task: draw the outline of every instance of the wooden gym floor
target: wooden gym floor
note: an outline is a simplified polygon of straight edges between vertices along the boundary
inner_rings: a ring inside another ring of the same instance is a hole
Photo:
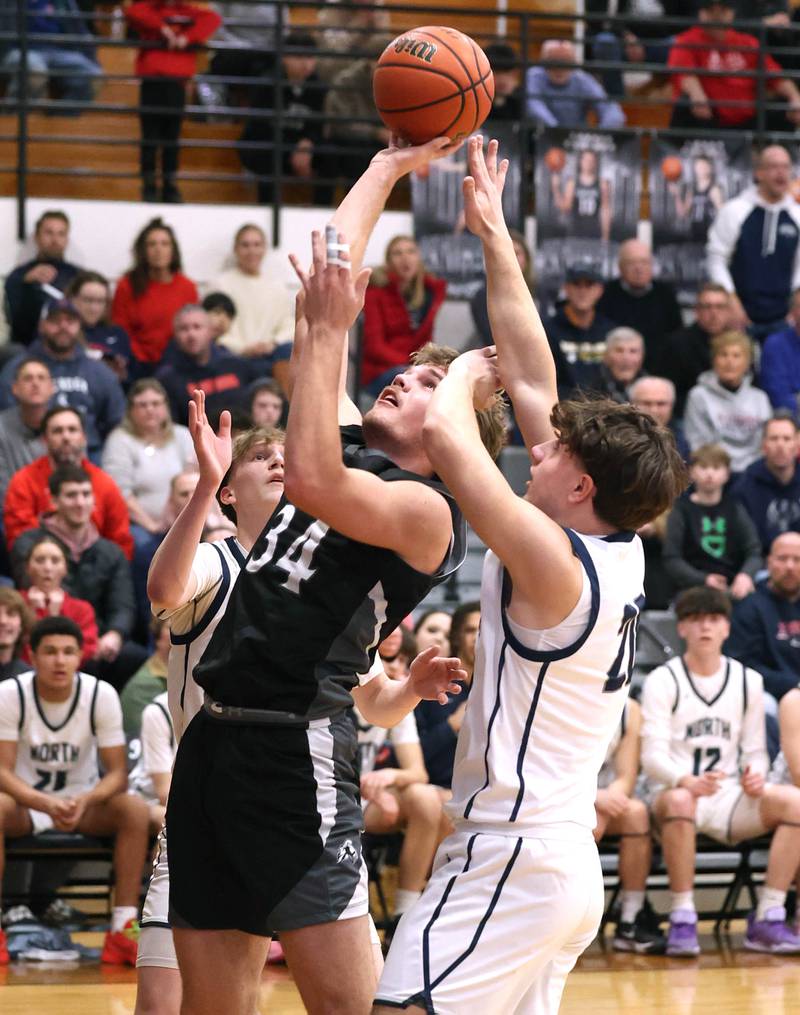
[[[726,1015],[800,1015],[800,957],[774,957],[740,951],[743,925],[736,924],[730,936],[717,942],[709,932],[701,937],[704,953],[698,960],[683,960],[617,954],[596,942],[582,958],[569,980],[561,1010],[562,1015],[602,1015],[619,1012],[628,1015],[699,1015],[714,1012]],[[130,969],[94,966],[46,968],[42,963],[20,963],[0,968],[0,1013],[11,1015],[132,1015],[135,997],[135,972]],[[264,973],[260,1011],[272,1015],[299,1015],[304,1011],[290,974],[285,968],[271,968]],[[101,934],[76,935],[84,944],[99,945]]]

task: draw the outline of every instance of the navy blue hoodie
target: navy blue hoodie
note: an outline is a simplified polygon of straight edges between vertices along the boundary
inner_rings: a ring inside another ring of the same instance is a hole
[[[160,380],[167,392],[174,421],[187,426],[188,420],[188,403],[195,388],[203,390],[206,396],[206,410],[210,419],[216,420],[223,409],[232,409],[244,405],[248,384],[258,376],[257,367],[246,360],[216,346],[211,346],[211,356],[208,364],[202,365],[181,351],[173,340],[167,348],[164,358],[165,364],[156,372],[156,378]]]
[[[753,593],[734,605],[730,636],[722,651],[762,674],[766,691],[779,700],[790,689],[797,687],[800,680],[800,601],[792,602],[773,593],[766,582],[761,582]]]
[[[742,474],[733,486],[732,495],[742,503],[755,525],[765,554],[776,536],[789,531],[800,532],[800,469],[796,469],[790,482],[784,485],[769,471],[762,457],[751,464]]]

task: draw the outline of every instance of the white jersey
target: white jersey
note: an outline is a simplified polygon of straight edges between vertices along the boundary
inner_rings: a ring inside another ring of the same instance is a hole
[[[171,772],[177,748],[177,745],[168,708],[168,692],[163,692],[144,708],[142,715],[140,740],[141,744],[141,752],[136,765],[129,777],[129,788],[149,801],[157,801],[157,795],[152,780],[152,774]]]
[[[244,549],[233,536],[210,543],[202,543],[198,546],[192,566],[192,572],[197,580],[197,590],[192,600],[173,610],[163,610],[156,613],[159,618],[168,622],[171,634],[171,647],[168,663],[167,687],[169,710],[175,735],[178,741],[191,720],[203,705],[204,692],[195,682],[192,675],[225,611],[230,595],[247,555]]]
[[[684,775],[698,775],[706,771],[722,772],[728,779],[738,781],[742,769],[749,765],[752,770],[765,775],[769,766],[766,752],[762,676],[734,659],[723,656],[718,673],[704,677],[691,674],[681,656],[652,671],[645,680],[642,697],[642,763],[650,785],[656,788],[672,788]]]
[[[30,671],[0,683],[0,740],[17,742],[16,775],[29,786],[46,793],[63,796],[74,796],[88,791],[99,782],[98,748],[125,746],[121,706],[117,693],[111,685],[81,671],[75,675],[73,692],[68,701],[55,703],[40,700],[36,689],[34,673]]]
[[[387,742],[394,746],[406,744],[420,744],[416,721],[413,710],[410,712],[393,727],[388,729],[380,726],[369,724],[355,706],[353,711],[356,724],[360,761],[360,770],[362,775],[372,771],[375,767],[376,759]]]
[[[597,822],[594,806],[598,775],[609,744],[620,722],[632,673],[636,626],[643,595],[644,560],[641,540],[631,532],[605,537],[584,536],[566,530],[584,570],[584,588],[574,612],[560,625],[547,631],[529,631],[512,622],[506,612],[512,586],[500,560],[491,550],[486,554],[481,591],[481,622],[474,675],[456,751],[452,800],[447,809],[453,821],[478,823],[490,831],[517,836],[542,834],[548,828],[556,830],[559,837],[586,840]]]
[[[626,701],[620,722],[616,729],[608,746],[605,758],[598,776],[598,788],[606,788],[616,779],[616,754],[627,727],[629,701]]]

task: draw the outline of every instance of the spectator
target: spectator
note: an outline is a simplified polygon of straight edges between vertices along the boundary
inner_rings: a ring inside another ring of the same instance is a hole
[[[177,745],[168,708],[168,694],[164,691],[144,707],[141,718],[140,737],[140,754],[136,765],[130,775],[130,790],[143,798],[148,808],[150,835],[157,835],[164,824],[167,800]]]
[[[50,617],[36,623],[31,633],[32,672],[0,685],[0,826],[4,837],[11,838],[52,829],[94,836],[114,836],[114,905],[110,932],[106,934],[101,961],[118,965],[136,965],[136,920],[147,847],[147,808],[142,801],[125,792],[127,784],[127,761],[118,695],[108,684],[78,671],[82,641],[81,629],[66,617]],[[5,952],[5,935],[0,932],[0,951]],[[0,844],[0,869],[4,864],[4,851]]]
[[[588,73],[577,67],[577,54],[574,44],[567,40],[550,39],[544,42],[541,49],[539,64],[530,68],[526,76],[526,96],[528,115],[535,121],[549,127],[579,128],[587,125],[587,115],[590,110],[596,114],[598,128],[609,130],[621,127],[625,124],[625,115],[620,105],[609,99],[602,85]]]
[[[711,344],[714,339],[731,328],[731,299],[726,289],[718,283],[710,282],[702,285],[698,291],[695,307],[696,319],[694,323],[677,331],[669,338],[663,365],[664,375],[672,381],[676,390],[675,413],[679,418],[683,417],[686,399],[690,390],[696,383],[701,373],[711,369]]]
[[[249,413],[253,426],[267,428],[275,427],[280,425],[285,409],[285,403],[282,391],[278,382],[270,377],[256,382],[250,387],[250,394]]]
[[[119,422],[124,411],[124,396],[118,380],[104,364],[97,362],[88,356],[84,345],[79,314],[75,307],[65,298],[49,303],[40,324],[40,337],[30,345],[30,355],[40,358],[47,366],[55,386],[59,403],[79,411],[85,422],[90,457],[98,458],[104,438]],[[12,383],[18,366],[26,356],[23,354],[9,361],[0,373],[0,402],[5,408],[13,405]]]
[[[35,36],[50,36],[48,40],[31,40],[25,54],[28,74],[28,98],[38,100],[45,98],[49,75],[57,75],[55,82],[58,93],[66,105],[54,107],[59,115],[79,115],[81,106],[69,106],[65,103],[88,103],[93,99],[94,80],[102,75],[102,69],[96,62],[94,46],[63,40],[64,36],[79,36],[91,41],[92,34],[81,16],[82,8],[75,0],[61,0],[57,6],[42,0],[32,0],[27,5],[27,31]],[[6,53],[2,62],[2,70],[9,75],[8,96],[16,96],[18,92],[20,64],[22,60],[22,50],[16,46]]]
[[[524,93],[520,83],[519,65],[520,61],[518,54],[512,46],[503,42],[493,42],[483,48],[492,70],[495,90],[489,118],[491,123],[501,122],[505,123],[518,124],[522,119],[524,103]]]
[[[326,87],[317,72],[316,40],[309,32],[291,31],[284,40],[280,73],[277,85],[281,90],[281,107],[285,112],[281,137],[283,149],[281,172],[283,176],[309,181],[313,178],[318,154],[316,150],[322,138],[323,121],[322,116]],[[274,198],[274,181],[259,178],[275,176],[274,136],[275,82],[256,91],[252,101],[253,107],[262,111],[263,115],[249,120],[241,137],[240,157],[245,168],[259,177],[257,184],[258,203],[271,204]]]
[[[630,400],[637,408],[648,413],[661,425],[669,428],[673,434],[678,449],[684,459],[688,461],[690,450],[681,429],[673,417],[676,398],[676,392],[673,383],[665,377],[645,376],[635,380],[629,389]]]
[[[764,344],[759,366],[760,383],[767,393],[774,409],[788,409],[796,418],[800,410],[798,399],[800,392],[800,289],[795,289],[792,294],[789,309],[789,324],[768,336]]]
[[[414,710],[426,767],[431,783],[447,791],[444,795],[449,800],[457,740],[462,724],[475,664],[475,648],[480,621],[480,603],[469,602],[460,605],[453,613],[450,634],[451,651],[453,656],[458,656],[467,675],[461,693],[450,697],[447,704],[442,706],[435,702],[422,701]]]
[[[12,569],[18,586],[24,583],[24,564],[29,546],[44,534],[56,535],[68,550],[68,574],[63,585],[71,595],[89,602],[94,608],[100,636],[91,669],[120,688],[147,656],[145,649],[128,641],[135,619],[135,605],[129,565],[119,546],[100,536],[92,520],[95,498],[89,474],[82,467],[64,465],[49,477],[55,510],[41,519],[40,527],[23,533],[13,545],[11,552]]]
[[[41,436],[41,425],[55,391],[48,366],[41,360],[31,357],[26,357],[17,362],[11,387],[11,392],[16,404],[0,412],[0,503],[4,502],[8,486],[14,473],[43,455],[46,449]]]
[[[800,473],[797,466],[800,443],[797,424],[793,416],[785,410],[779,410],[764,426],[761,449],[763,454],[745,470],[733,488],[733,495],[742,503],[756,527],[765,555],[777,536],[786,531],[800,531]]]
[[[770,848],[765,881],[755,911],[748,921],[744,947],[774,954],[800,950],[800,937],[785,924],[785,893],[794,879],[800,847],[800,827],[782,824],[794,821],[800,806],[800,789],[764,784],[769,762],[766,747],[762,675],[722,655],[722,646],[730,631],[730,600],[717,589],[701,588],[685,591],[677,600],[678,632],[687,645],[682,658],[655,669],[645,680],[642,699],[642,764],[648,779],[648,794],[661,838],[671,894],[667,955],[692,956],[700,953],[693,890],[695,878],[695,836],[699,832],[729,846],[776,829]]]
[[[470,309],[473,321],[480,342],[483,346],[494,344],[488,314],[486,281],[485,280],[470,300]],[[533,269],[533,260],[530,249],[523,235],[515,230],[509,230],[512,240],[515,253],[529,290],[533,296],[535,281]]]
[[[377,394],[407,367],[410,355],[432,340],[435,320],[445,298],[446,282],[427,273],[418,246],[412,236],[398,235],[391,239],[386,249],[384,265],[374,270],[366,293],[363,316],[363,356],[360,381],[371,394]]]
[[[199,473],[196,468],[187,468],[174,478],[170,486],[170,496],[165,509],[165,520],[169,529],[172,525],[190,498],[196,487],[199,479]],[[225,529],[225,535],[235,534],[235,526],[219,509],[218,505],[213,506],[206,520],[205,529]],[[224,538],[220,536],[214,538]]]
[[[758,456],[763,425],[773,415],[767,394],[753,386],[749,373],[751,364],[752,348],[749,338],[741,332],[727,331],[716,337],[711,346],[712,370],[701,374],[695,387],[689,392],[684,419],[685,434],[692,451],[707,443],[719,443],[730,454],[732,471],[736,474],[743,472]]]
[[[641,375],[645,354],[645,346],[643,336],[631,327],[615,327],[606,335],[606,346],[602,362],[585,375],[584,386],[621,404],[630,401],[629,389],[632,383]]]
[[[756,73],[763,68],[766,88],[783,96],[789,104],[787,116],[791,124],[800,124],[800,95],[793,81],[783,76],[781,67],[771,56],[760,51],[760,43],[755,36],[739,32],[729,27],[734,17],[734,0],[698,0],[698,24],[676,36],[667,64],[672,70],[673,113],[670,124],[671,128],[745,130],[757,128],[756,109],[759,85]],[[742,71],[754,76],[740,76]],[[707,76],[704,71],[718,72]]]
[[[800,676],[800,561],[800,534],[788,532],[776,537],[772,544],[767,559],[768,578],[757,585],[753,593],[735,605],[730,637],[726,645],[727,654],[758,670],[763,675],[765,691],[778,701],[790,690],[797,687]]]
[[[726,592],[739,601],[754,590],[754,577],[762,565],[761,551],[757,531],[742,505],[724,491],[730,475],[730,459],[726,451],[719,445],[705,445],[692,452],[690,463],[691,490],[683,495],[676,502],[668,518],[663,553],[665,568],[679,590],[702,584]]]
[[[67,549],[54,535],[44,534],[39,536],[28,545],[25,557],[26,586],[22,594],[30,609],[34,612],[36,619],[41,620],[48,616],[62,616],[74,621],[81,631],[83,638],[81,664],[85,665],[94,657],[98,643],[98,630],[94,610],[89,602],[69,595],[63,586],[68,570]],[[25,649],[22,654],[25,661],[30,662],[29,652]]]
[[[618,262],[620,277],[607,283],[598,305],[598,311],[619,325],[633,328],[645,337],[645,369],[652,373],[661,373],[670,354],[667,337],[682,326],[681,312],[672,284],[653,278],[654,267],[652,253],[647,245],[636,239],[629,239],[620,245]]]
[[[33,616],[23,597],[16,591],[6,586],[0,586],[0,681],[16,676],[30,669],[30,665],[22,660],[21,655],[33,622]]]
[[[621,721],[609,746],[598,777],[598,788],[595,804],[597,823],[594,830],[595,841],[599,843],[606,834],[619,837],[620,914],[613,942],[614,950],[643,954],[662,952],[666,943],[660,932],[650,930],[641,918],[646,896],[646,884],[652,865],[652,843],[648,808],[634,793],[639,772],[641,719],[639,703],[629,698],[625,705]]]
[[[374,50],[381,40],[386,40],[391,27],[389,11],[385,10],[383,0],[354,0],[354,5],[341,5],[339,0],[331,0],[319,9],[317,21],[320,37],[319,51],[330,55],[318,60],[318,72],[327,83],[351,61],[354,53]]]
[[[150,626],[153,642],[153,652],[127,682],[120,695],[122,710],[124,731],[128,740],[140,738],[142,714],[145,708],[167,689],[167,666],[171,644],[169,626],[166,621],[153,617]]]
[[[223,106],[234,104],[235,93],[243,93],[244,105],[251,106],[249,98],[252,86],[213,81],[213,77],[257,78],[268,74],[273,69],[276,46],[276,30],[278,11],[274,2],[236,2],[232,0],[220,0],[214,5],[223,20],[214,37],[215,42],[223,43],[225,48],[216,49],[211,56],[208,73],[198,80],[196,86],[199,100],[205,105]]]
[[[121,383],[127,382],[131,354],[130,339],[123,328],[110,322],[108,318],[111,296],[109,283],[103,275],[92,271],[80,271],[67,286],[66,295],[79,313],[84,337],[90,356],[100,360],[113,371]]]
[[[435,644],[441,656],[450,656],[450,635],[452,620],[451,615],[443,610],[431,609],[426,611],[419,617],[414,626],[414,634],[416,641],[416,649],[419,654]]]
[[[130,335],[132,352],[139,365],[139,375],[152,371],[161,360],[172,334],[174,316],[182,306],[198,303],[199,297],[195,284],[182,273],[181,253],[173,230],[158,217],[148,223],[135,239],[133,250],[134,266],[119,280],[112,303],[112,319]]]
[[[226,345],[225,340],[231,330],[236,317],[236,307],[231,298],[224,293],[218,292],[212,292],[204,297],[201,306],[208,314],[214,343]]]
[[[591,378],[593,370],[602,360],[606,347],[606,336],[614,327],[613,322],[596,309],[603,292],[603,280],[598,268],[591,263],[578,263],[568,267],[564,287],[565,299],[544,324],[556,363],[557,379],[560,394],[564,394],[577,383],[583,383],[585,379]]]
[[[53,289],[62,294],[67,285],[80,269],[64,259],[69,239],[69,220],[66,214],[58,209],[43,212],[36,224],[34,235],[36,256],[13,270],[5,280],[5,312],[11,331],[12,341],[28,346],[36,337],[43,306],[53,297]]]
[[[761,151],[755,162],[756,183],[725,203],[719,211],[709,232],[706,250],[708,274],[711,280],[722,285],[731,296],[732,319],[739,327],[752,325],[752,335],[759,340],[784,327],[792,291],[800,286],[800,208],[790,192],[792,164],[789,152],[781,145],[770,145]]]
[[[140,78],[140,124],[141,136],[140,165],[143,184],[142,199],[151,202],[180,203],[182,199],[176,183],[179,158],[178,144],[185,104],[187,81],[193,77],[197,68],[197,49],[216,32],[222,21],[215,11],[179,0],[140,0],[122,8],[129,24],[144,45],[137,54],[135,72]],[[157,187],[157,165],[159,152],[161,157],[161,188]],[[156,113],[145,107],[160,107]]]
[[[273,373],[285,392],[288,381],[288,361],[294,334],[294,307],[285,284],[275,279],[274,274],[264,271],[264,259],[267,252],[267,241],[263,230],[255,224],[246,224],[237,231],[234,241],[234,266],[223,272],[213,283],[213,289],[231,297],[236,309],[236,316],[229,333],[221,342],[229,351],[237,355],[264,361],[264,373]]]
[[[169,363],[158,370],[157,376],[167,393],[173,419],[185,425],[188,421],[188,402],[194,389],[204,390],[206,398],[206,410],[210,418],[217,419],[222,409],[230,409],[244,404],[247,384],[254,378],[254,367],[244,359],[214,345],[208,315],[199,305],[187,305],[176,314],[174,325],[174,346]]]
[[[99,468],[86,459],[86,439],[82,418],[77,410],[58,406],[49,410],[43,418],[42,429],[47,453],[15,473],[9,485],[4,504],[4,525],[7,544],[10,548],[21,533],[38,525],[41,516],[54,509],[48,484],[54,470],[67,465],[78,466],[85,471],[91,483],[93,495],[92,522],[102,536],[117,543],[128,557],[132,557],[133,545],[125,502],[115,482]]]

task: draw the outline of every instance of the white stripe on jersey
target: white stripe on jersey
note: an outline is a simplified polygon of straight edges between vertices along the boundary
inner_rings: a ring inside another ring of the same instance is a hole
[[[510,595],[510,585],[501,562],[493,552],[487,552],[481,588],[481,621],[474,677],[458,742],[453,783],[453,798],[447,809],[453,821],[476,823],[501,834],[532,835],[557,825],[559,836],[581,839],[591,836],[596,820],[594,805],[598,773],[622,715],[632,668],[636,625],[643,592],[644,563],[641,539],[630,533],[605,538],[579,535],[566,530],[584,570],[591,597],[588,623],[572,645],[550,651],[536,651],[525,646],[514,633],[505,612],[504,599]],[[529,632],[528,644],[541,643],[541,632]],[[558,627],[548,632],[548,640],[558,642]]]
[[[209,544],[216,551],[214,576],[203,593],[173,612],[160,614],[169,623],[171,634],[171,646],[168,663],[167,686],[170,713],[176,738],[178,742],[190,721],[203,705],[204,693],[192,677],[193,670],[200,660],[225,610],[231,593],[246,558],[245,549],[232,537]]]

